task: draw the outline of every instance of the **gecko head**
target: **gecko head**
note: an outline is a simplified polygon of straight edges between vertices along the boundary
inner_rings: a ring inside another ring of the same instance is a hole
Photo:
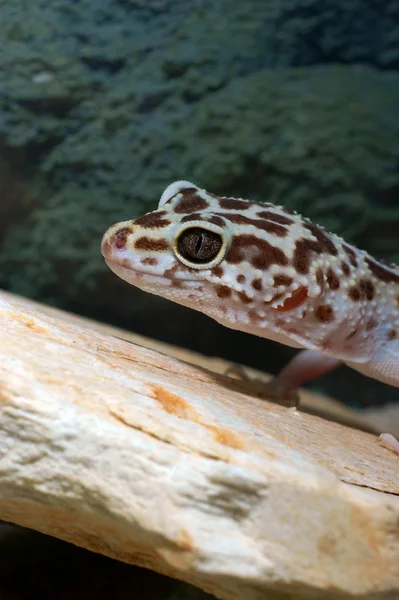
[[[169,186],[162,195],[157,210],[146,214],[134,220],[117,223],[108,229],[103,236],[101,250],[107,265],[122,279],[148,292],[167,297],[182,304],[191,305],[193,301],[204,299],[207,295],[206,287],[211,288],[212,270],[223,260],[230,245],[231,233],[226,220],[213,214],[206,202],[199,194],[200,190],[190,182],[180,181]]]
[[[122,279],[148,292],[160,295],[203,312],[228,325],[247,321],[250,315],[252,319],[264,319],[268,312],[291,311],[304,306],[309,298],[320,294],[321,290],[313,267],[308,273],[299,274],[294,264],[295,242],[289,234],[290,228],[295,226],[295,219],[272,205],[256,203],[240,199],[217,197],[187,181],[177,181],[166,188],[161,197],[157,210],[133,220],[114,224],[103,236],[102,253],[109,267]]]

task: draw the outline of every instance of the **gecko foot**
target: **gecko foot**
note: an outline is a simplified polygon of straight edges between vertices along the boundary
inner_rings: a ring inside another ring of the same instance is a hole
[[[242,365],[232,364],[226,370],[224,374],[227,376],[240,380],[246,383],[251,387],[251,391],[258,397],[267,400],[273,401],[281,405],[288,407],[299,407],[299,393],[297,389],[288,389],[277,381],[276,377],[267,382],[259,378],[249,376]]]

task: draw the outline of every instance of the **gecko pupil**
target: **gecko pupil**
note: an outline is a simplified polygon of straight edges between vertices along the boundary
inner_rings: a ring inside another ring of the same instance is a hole
[[[212,261],[218,254],[222,247],[223,242],[221,236],[215,232],[197,227],[193,227],[183,231],[178,239],[178,250],[182,257],[191,262],[198,264],[206,263]]]

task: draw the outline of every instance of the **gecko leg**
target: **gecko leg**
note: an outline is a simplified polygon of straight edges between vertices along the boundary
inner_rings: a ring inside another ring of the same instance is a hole
[[[269,382],[265,386],[265,390],[268,395],[283,404],[299,406],[299,397],[298,388],[306,382],[322,375],[336,368],[342,364],[341,360],[325,356],[307,349],[299,351],[290,362]]]
[[[297,353],[291,361],[271,380],[270,385],[276,386],[288,391],[296,389],[305,383],[333,370],[342,364],[341,360],[330,357],[306,349]]]
[[[336,368],[342,364],[340,360],[322,355],[310,350],[300,350],[294,357],[280,372],[279,374],[266,383],[262,382],[262,396],[265,395],[268,399],[272,399],[286,406],[299,406],[299,400],[298,388],[306,382],[324,374]],[[244,369],[238,365],[234,365],[229,368],[225,374],[238,376],[241,380],[252,380],[245,373]]]

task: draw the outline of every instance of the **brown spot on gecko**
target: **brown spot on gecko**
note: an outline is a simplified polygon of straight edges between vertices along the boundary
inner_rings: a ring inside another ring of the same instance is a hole
[[[316,272],[316,279],[317,283],[323,291],[324,285],[324,274],[321,268],[318,268]]]
[[[227,298],[231,296],[231,289],[228,287],[224,285],[220,285],[216,287],[216,293],[219,298]]]
[[[319,250],[316,243],[306,238],[302,238],[296,242],[296,244],[293,259],[293,265],[298,273],[306,274],[309,272],[312,252]]]
[[[171,282],[171,286],[174,288],[178,289],[184,286],[182,280],[176,279],[172,279]]]
[[[279,237],[283,237],[287,236],[289,232],[287,228],[283,226],[273,222],[265,220],[249,218],[244,215],[240,214],[228,213],[218,213],[224,217],[231,222],[238,225],[251,225],[255,227],[260,230],[270,233]]]
[[[241,284],[244,284],[246,280],[245,275],[241,274],[238,274],[236,278],[237,282]]]
[[[247,295],[245,292],[237,292],[237,294],[239,298],[243,303],[248,304],[252,302],[254,300],[248,296]]]
[[[221,217],[214,215],[206,219],[209,222],[218,226],[223,227],[225,226],[225,222]]]
[[[339,289],[340,285],[339,279],[332,269],[331,267],[330,267],[327,272],[326,279],[329,286],[331,290],[335,290]]]
[[[357,285],[350,287],[348,294],[349,298],[353,301],[356,302],[360,300],[361,295],[359,287]]]
[[[220,265],[216,265],[212,270],[213,275],[217,276],[218,277],[222,277],[224,273],[223,267]]]
[[[341,264],[341,268],[345,276],[349,276],[350,272],[350,268],[348,264],[344,261],[342,261]]]
[[[392,340],[397,338],[397,334],[396,330],[392,329],[388,332],[388,336],[387,338],[388,340]]]
[[[196,188],[188,188],[181,191],[182,197],[177,203],[174,207],[174,212],[179,214],[186,213],[191,213],[200,211],[205,209],[209,207],[208,202],[198,194]]]
[[[181,223],[184,223],[197,220],[202,220],[202,218],[201,213],[191,213],[193,214],[189,214],[181,218]]]
[[[356,254],[355,250],[352,247],[345,243],[343,243],[342,246],[344,250],[348,257],[350,263],[353,267],[357,267],[358,265]]]
[[[373,284],[371,280],[367,279],[363,279],[359,281],[359,286],[362,298],[366,299],[370,301],[374,298],[375,293],[375,289]]]
[[[165,270],[163,276],[167,278],[173,279],[175,275],[176,272],[180,270],[180,266],[178,264],[174,264],[170,269]]]
[[[316,239],[318,243],[319,253],[324,252],[337,257],[338,251],[333,241],[328,232],[319,226],[309,222],[305,222],[304,226],[309,230]]]
[[[373,329],[378,326],[378,321],[373,317],[372,317],[367,321],[366,326],[366,330],[369,331]]]
[[[284,252],[279,248],[274,246],[267,241],[259,238],[255,235],[251,234],[243,234],[233,236],[230,248],[226,256],[226,261],[231,264],[237,264],[246,260],[250,262],[253,267],[260,269],[267,269],[274,264],[285,266],[288,264],[288,259]]]
[[[287,287],[291,285],[293,281],[293,279],[287,275],[283,274],[278,274],[274,276],[274,287],[283,286]]]
[[[256,279],[254,279],[251,284],[254,289],[258,291],[262,290],[262,280],[258,278]]]
[[[386,283],[399,283],[399,272],[394,272],[392,271],[384,265],[369,257],[365,259],[370,270],[377,279]]]
[[[189,222],[198,220],[214,224],[220,227],[224,227],[225,226],[225,222],[221,217],[214,215],[208,216],[204,216],[204,214],[198,213],[195,213],[187,215],[181,219],[181,223]]]
[[[286,225],[291,225],[294,223],[293,219],[279,213],[277,213],[270,211],[266,210],[258,213],[257,212],[257,217],[264,219],[267,219],[276,223]]]
[[[168,219],[164,218],[167,212],[163,210],[162,211],[158,211],[146,214],[140,217],[134,221],[134,225],[137,225],[144,228],[161,228],[170,225],[171,221]]]
[[[158,261],[156,257],[145,257],[141,259],[141,263],[144,265],[153,266],[157,265]]]
[[[349,289],[349,295],[350,299],[356,302],[360,300],[366,300],[371,301],[374,297],[375,293],[375,289],[373,284],[371,280],[367,279],[363,279],[358,282],[358,284]]]
[[[316,308],[315,312],[315,316],[320,322],[324,323],[328,323],[334,320],[334,313],[333,308],[329,305],[320,305]]]
[[[144,236],[137,239],[134,245],[137,250],[151,251],[156,252],[161,252],[169,250],[169,244],[167,240],[162,238],[158,239],[149,238]]]
[[[310,231],[317,241],[310,240],[307,238],[303,238],[297,241],[294,253],[293,261],[293,265],[299,273],[306,274],[309,272],[312,257],[312,253],[319,255],[323,254],[324,252],[334,256],[338,255],[338,250],[329,235],[326,231],[310,222],[306,222],[304,226]]]
[[[229,210],[246,210],[250,208],[253,203],[245,200],[236,199],[232,198],[219,198],[219,203],[221,208]]]

